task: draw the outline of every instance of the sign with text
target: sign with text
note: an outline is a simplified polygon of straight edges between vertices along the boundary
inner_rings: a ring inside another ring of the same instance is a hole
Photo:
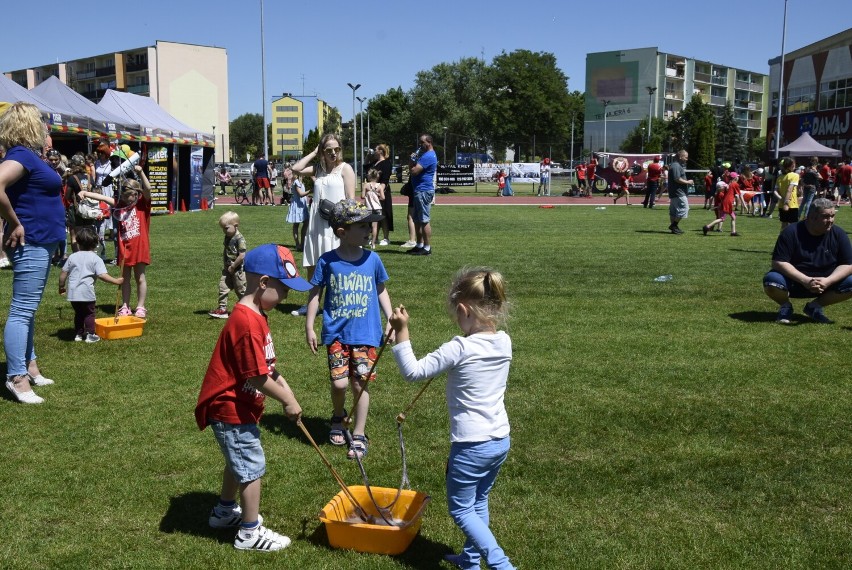
[[[151,188],[151,212],[160,214],[168,212],[170,180],[171,176],[169,154],[169,147],[166,145],[149,145],[147,147],[147,174]]]
[[[437,187],[460,186],[474,186],[474,164],[456,165],[439,164],[437,168]]]

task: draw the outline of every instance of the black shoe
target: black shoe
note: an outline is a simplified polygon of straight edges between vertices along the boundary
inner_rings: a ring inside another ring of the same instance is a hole
[[[432,252],[430,247],[430,249],[421,248],[419,251],[414,254],[414,255],[425,256],[431,255]]]
[[[702,227],[703,234],[705,237],[708,233],[709,229],[709,227],[705,225],[705,226]]]
[[[420,255],[424,248],[420,246],[415,246],[415,247],[406,251],[406,254],[415,255]]]

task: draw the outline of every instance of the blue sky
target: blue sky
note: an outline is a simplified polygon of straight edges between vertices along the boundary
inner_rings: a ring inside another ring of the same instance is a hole
[[[354,2],[347,0],[306,1],[264,0],[266,52],[267,108],[273,97],[282,93],[317,95],[339,109],[345,121],[352,116],[352,92],[346,83],[362,84],[356,95],[372,97],[394,87],[411,88],[417,72],[465,57],[484,57],[488,62],[502,51],[524,49],[554,53],[573,90],[584,91],[585,53],[656,46],[662,51],[764,73],[768,72],[767,60],[780,55],[784,0],[686,0],[679,3],[641,2],[626,0],[583,3],[539,0],[478,2],[435,0],[420,2]],[[161,40],[225,47],[229,57],[230,118],[262,110],[260,28],[260,0],[155,0],[117,5],[89,4],[85,8],[56,0],[36,2],[18,3],[4,10],[4,20],[23,23],[4,26],[0,51],[0,70],[6,71],[154,44]],[[850,28],[849,0],[788,0],[786,51],[791,51]]]

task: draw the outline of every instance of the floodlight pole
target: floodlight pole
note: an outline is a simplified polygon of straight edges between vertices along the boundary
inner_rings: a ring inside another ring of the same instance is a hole
[[[781,56],[779,72],[779,92],[777,116],[776,127],[774,157],[777,163],[779,155],[781,128],[783,112],[783,83],[785,59],[786,20],[787,18],[787,0],[784,1],[784,12],[782,37]]]
[[[359,104],[360,133],[360,141],[362,164],[362,169],[364,164],[366,160],[364,156],[364,139],[363,116],[363,102],[368,99],[365,97],[357,97]],[[356,179],[359,178],[363,181],[364,179],[364,175],[363,171],[360,175],[356,171]]]
[[[362,84],[358,84],[346,83],[352,90],[352,117],[353,139],[353,153],[354,169],[357,177],[358,164],[357,157],[357,127],[355,119],[355,93]]]
[[[260,0],[260,14],[261,20],[260,24],[261,52],[262,76],[262,114],[263,118],[262,125],[264,146],[262,152],[264,157],[267,157],[268,141],[268,136],[266,122],[266,87],[264,37],[264,4],[263,0]]]
[[[611,101],[609,100],[602,100],[601,102],[604,108],[604,121],[603,144],[603,153],[606,154],[607,150],[607,108]]]
[[[653,96],[657,89],[657,87],[646,86],[649,94],[649,105],[648,124],[648,128],[647,139],[650,144],[650,137],[651,139],[652,127],[651,125],[652,121],[652,110]]]

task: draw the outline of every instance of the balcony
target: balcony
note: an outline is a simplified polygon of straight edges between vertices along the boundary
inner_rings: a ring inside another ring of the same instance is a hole
[[[683,95],[681,92],[677,92],[672,90],[668,90],[666,91],[665,92],[665,98],[669,99],[673,99],[682,101],[683,99]]]
[[[709,73],[705,73],[695,72],[694,75],[694,81],[696,81],[706,83],[710,83],[710,75]]]
[[[715,85],[723,86],[727,86],[727,77],[723,76],[715,76],[711,78],[711,83]]]
[[[148,69],[148,65],[147,61],[146,61],[139,63],[140,62],[127,63],[125,67],[127,73],[128,72],[145,71]]]
[[[711,96],[710,99],[710,105],[725,106],[727,102],[727,101],[726,97],[715,96]]]
[[[79,80],[83,80],[90,79],[95,77],[95,71],[85,71],[83,72],[78,72],[76,75],[76,79]]]
[[[134,85],[127,87],[127,92],[135,94],[144,95],[148,95],[150,88],[148,84],[143,84],[141,85]]]
[[[97,68],[95,72],[95,77],[115,76],[115,66],[114,65],[110,66]]]
[[[752,92],[759,93],[763,93],[763,84],[759,82],[754,82],[756,83],[750,83],[748,89]]]

